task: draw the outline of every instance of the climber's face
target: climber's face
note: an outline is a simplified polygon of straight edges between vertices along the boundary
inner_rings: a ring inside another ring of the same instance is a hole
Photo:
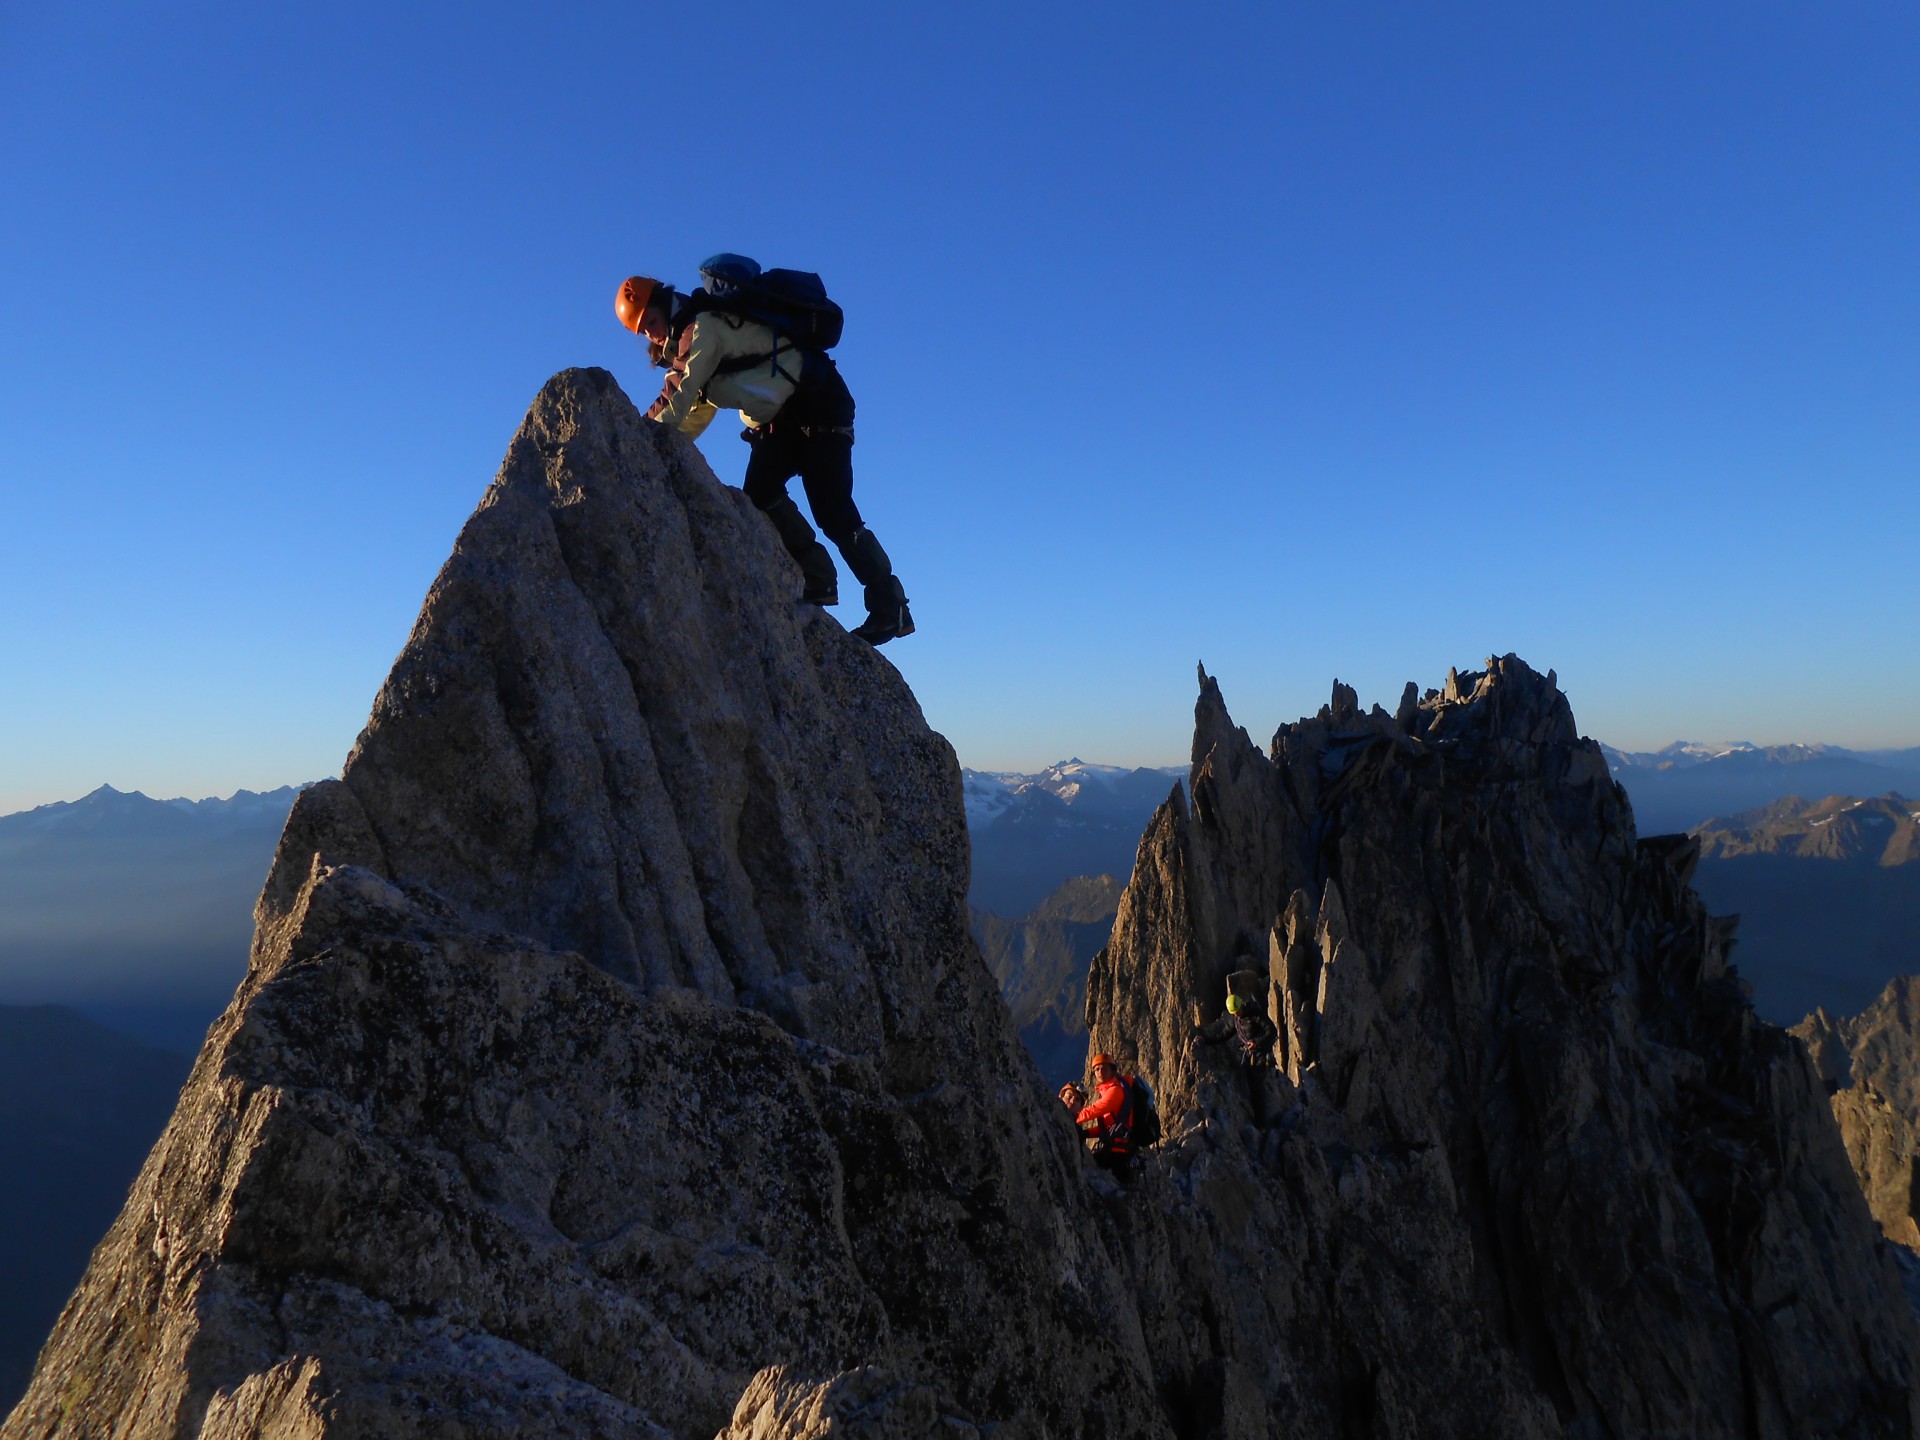
[[[667,306],[657,293],[655,298],[646,308],[642,316],[641,325],[642,332],[658,345],[664,345],[668,337],[670,319]]]

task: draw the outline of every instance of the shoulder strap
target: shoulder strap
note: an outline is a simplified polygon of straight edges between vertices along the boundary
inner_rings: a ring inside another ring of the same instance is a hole
[[[722,315],[737,323],[750,320],[765,326],[774,334],[774,346],[770,354],[737,356],[721,362],[715,368],[714,374],[736,374],[767,365],[770,373],[785,373],[779,363],[783,342],[790,353],[801,353],[801,348],[772,320],[751,305],[750,301],[733,297],[716,297],[699,288],[687,296],[671,323],[666,347],[670,356],[675,351],[685,330],[695,319],[708,314]],[[788,375],[796,387],[802,376]]]
[[[767,366],[770,374],[779,373],[784,375],[798,387],[806,373],[807,354],[786,337],[775,330],[775,345],[769,354],[753,354],[737,356],[721,361],[715,368],[714,374],[735,374]],[[802,361],[799,375],[788,373],[780,364],[783,355],[798,355]]]
[[[682,334],[689,325],[709,308],[710,297],[700,290],[696,290],[686,297],[670,319],[666,346],[670,355],[677,347]]]
[[[730,298],[712,296],[702,289],[697,289],[681,299],[682,303],[670,322],[668,345],[677,344],[679,337],[689,325],[702,316],[709,314],[719,314],[735,319],[758,319],[757,315],[742,304]]]

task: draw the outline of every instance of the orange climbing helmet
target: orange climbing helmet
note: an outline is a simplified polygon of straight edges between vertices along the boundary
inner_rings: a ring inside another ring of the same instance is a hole
[[[645,276],[633,276],[623,281],[616,295],[615,306],[616,315],[624,326],[635,334],[641,333],[643,321],[647,308],[657,294],[666,288],[661,282]]]
[[[1117,1070],[1118,1066],[1111,1056],[1103,1052],[1094,1054],[1089,1063],[1090,1072],[1104,1066]]]

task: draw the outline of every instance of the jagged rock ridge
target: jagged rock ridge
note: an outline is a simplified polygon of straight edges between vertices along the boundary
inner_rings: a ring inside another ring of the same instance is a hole
[[[1703,858],[1731,859],[1747,856],[1787,856],[1867,863],[1890,868],[1920,861],[1920,802],[1893,793],[1861,799],[1837,794],[1812,803],[1792,795],[1765,807],[1725,819],[1714,818],[1694,828],[1700,840]]]
[[[1911,1435],[1914,1328],[1801,1048],[1755,1021],[1722,963],[1726,936],[1685,889],[1685,846],[1634,842],[1629,812],[1553,685],[1514,661],[1365,716],[1348,692],[1261,754],[1203,684],[1191,785],[1155,818],[1088,993],[1095,1042],[1139,1059],[1159,1087],[1174,1135],[1125,1191],[1092,1172],[1021,1048],[968,931],[960,771],[887,661],[793,598],[800,582],[765,522],[678,437],[645,424],[606,374],[584,370],[549,382],[436,584],[342,777],[302,795],[261,898],[251,972],[203,1051],[176,1113],[0,1435],[25,1436],[866,1436],[1153,1437],[1686,1434]],[[1274,974],[1287,1080],[1252,1088],[1191,1033],[1250,955]]]
[[[1268,1415],[1286,1415],[1286,1434],[1715,1435],[1912,1434],[1915,1329],[1890,1254],[1878,1247],[1804,1050],[1757,1019],[1725,961],[1728,933],[1686,888],[1695,846],[1678,836],[1637,842],[1627,804],[1553,683],[1510,656],[1421,697],[1410,684],[1395,713],[1362,712],[1344,685],[1316,718],[1281,728],[1265,755],[1229,719],[1217,686],[1202,675],[1189,806],[1174,799],[1148,830],[1109,945],[1090,976],[1092,1041],[1150,1072],[1183,1144],[1161,1183],[1157,1210],[1132,1212],[1155,1353],[1182,1356],[1189,1393],[1211,1396],[1220,1433],[1259,1433]],[[1227,971],[1252,966],[1269,973],[1282,1070],[1258,1085],[1192,1040],[1193,1021],[1219,1013]]]
[[[1920,976],[1902,976],[1890,981],[1876,1002],[1858,1015],[1838,1018],[1818,1009],[1792,1030],[1804,1040],[1831,1093],[1831,1103],[1848,1155],[1874,1216],[1889,1239],[1920,1252],[1920,1197],[1915,1165],[1920,1159]]]

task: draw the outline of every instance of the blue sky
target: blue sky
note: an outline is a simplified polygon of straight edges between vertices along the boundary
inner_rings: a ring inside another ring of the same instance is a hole
[[[644,403],[656,378],[609,310],[617,280],[637,270],[689,282],[697,259],[723,247],[823,273],[850,316],[840,359],[860,401],[857,496],[910,588],[921,633],[887,650],[968,765],[1027,769],[1071,753],[1123,764],[1183,759],[1198,659],[1255,736],[1321,703],[1336,675],[1378,701],[1507,649],[1559,672],[1586,732],[1636,748],[1687,736],[1919,745],[1920,521],[1920,11],[1907,4],[866,5],[643,6],[70,4],[0,11],[0,812],[111,784],[170,796],[268,787],[337,771],[432,578],[539,384],[564,365],[605,365]],[[745,449],[720,425],[703,445],[722,478],[737,483]]]

